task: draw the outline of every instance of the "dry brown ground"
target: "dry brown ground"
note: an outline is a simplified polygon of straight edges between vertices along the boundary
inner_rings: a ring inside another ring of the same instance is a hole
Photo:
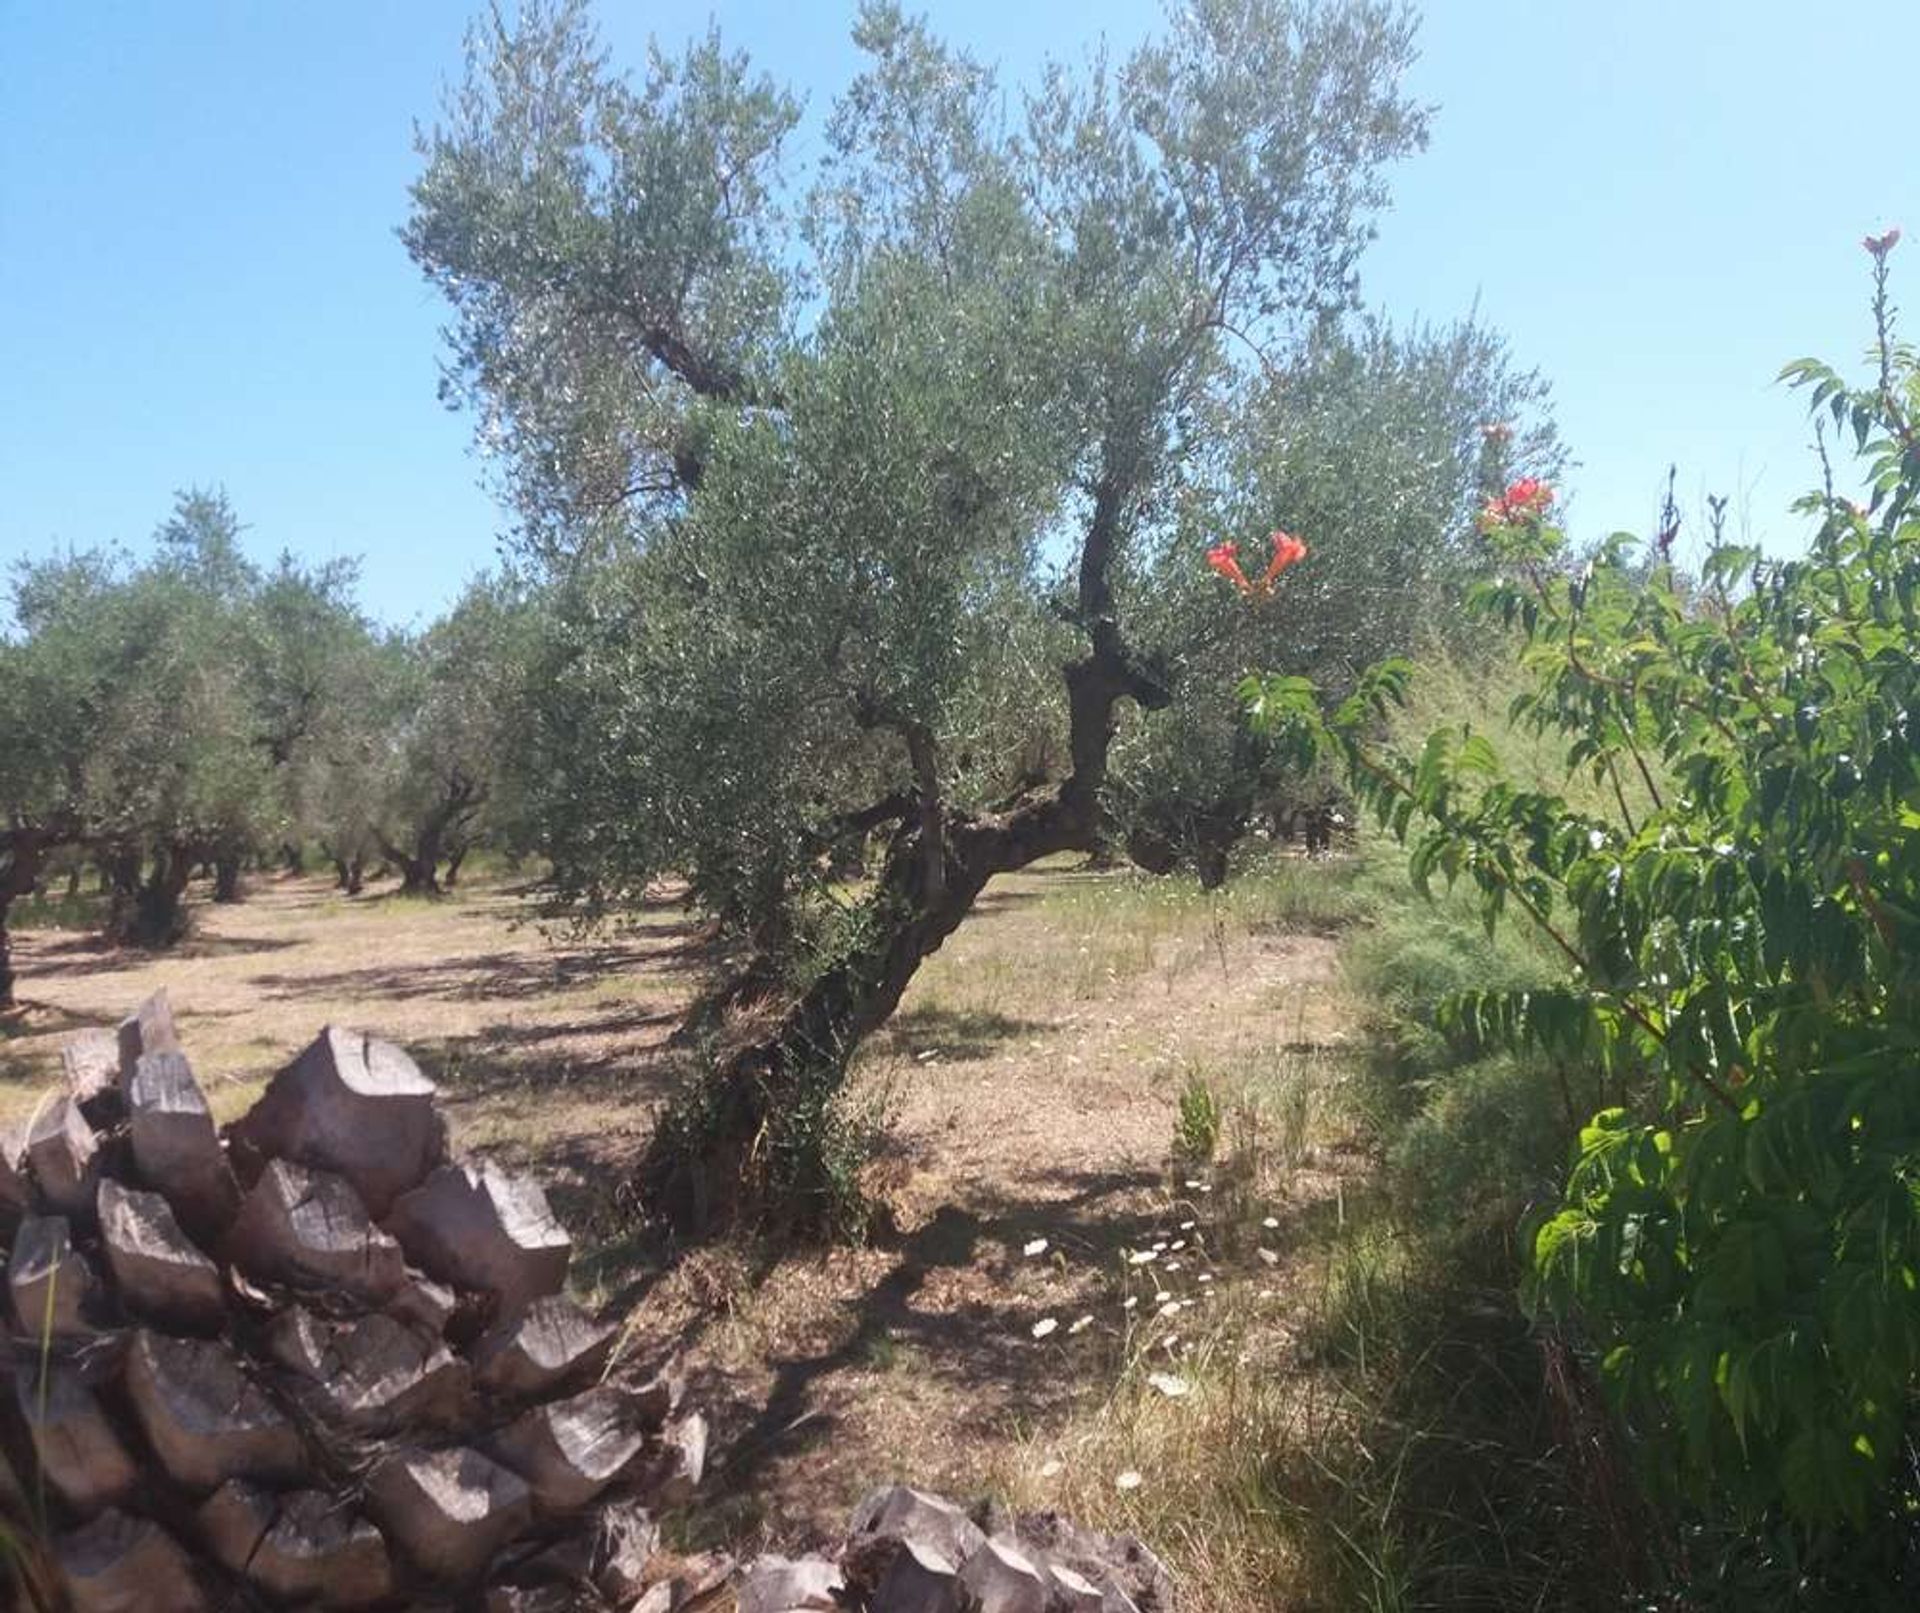
[[[917,982],[891,1028],[863,1055],[856,1099],[886,1125],[871,1184],[896,1228],[868,1248],[794,1257],[735,1243],[669,1259],[620,1234],[611,1196],[672,1076],[661,1046],[697,979],[697,956],[683,915],[666,904],[624,936],[570,942],[530,925],[510,888],[485,883],[440,903],[339,899],[314,880],[275,880],[237,908],[202,908],[196,940],[162,959],[101,950],[73,934],[28,933],[19,949],[28,1015],[0,1037],[0,1115],[30,1107],[69,1028],[112,1021],[164,984],[199,1072],[223,1118],[243,1108],[274,1068],[330,1020],[399,1040],[444,1081],[460,1142],[536,1166],[556,1184],[556,1205],[591,1245],[581,1268],[596,1297],[628,1316],[635,1350],[683,1353],[716,1424],[714,1500],[693,1523],[694,1543],[797,1546],[830,1535],[867,1486],[898,1474],[962,1496],[992,1485],[1044,1502],[1055,1467],[1072,1477],[1077,1448],[1124,1461],[1090,1433],[1120,1376],[1160,1361],[1175,1371],[1204,1330],[1179,1321],[1226,1311],[1251,1318],[1239,1347],[1282,1358],[1301,1309],[1298,1225],[1330,1204],[1352,1162],[1316,1124],[1312,1087],[1336,1071],[1344,1022],[1331,939],[1274,923],[1274,904],[1057,869],[1004,878]],[[1179,1089],[1197,1072],[1222,1092],[1256,1094],[1230,1117],[1237,1170],[1197,1177],[1168,1166]],[[1115,1488],[1105,1525],[1142,1517],[1136,1493]]]

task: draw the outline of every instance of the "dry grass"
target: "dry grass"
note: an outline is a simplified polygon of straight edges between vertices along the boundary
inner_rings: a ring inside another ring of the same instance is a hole
[[[1285,861],[1218,896],[1175,882],[1047,868],[995,882],[978,912],[923,971],[894,1022],[863,1054],[850,1098],[888,1119],[869,1182],[895,1229],[868,1247],[799,1255],[737,1243],[664,1260],[621,1235],[607,1198],[673,1074],[660,1046],[696,980],[681,914],[666,906],[618,940],[565,944],[523,925],[511,891],[488,883],[440,903],[342,902],[313,881],[273,881],[241,908],[205,909],[199,938],[162,959],[97,952],[72,934],[32,933],[20,948],[30,1013],[0,1044],[0,1106],[18,1113],[46,1078],[67,1028],[112,1020],[164,983],[219,1113],[235,1114],[288,1054],[332,1018],[401,1040],[446,1083],[461,1143],[536,1165],[559,1186],[556,1205],[584,1233],[583,1286],[627,1315],[626,1348],[645,1357],[681,1353],[716,1424],[710,1499],[682,1524],[682,1544],[796,1548],[831,1537],[866,1487],[899,1476],[965,1497],[993,1492],[1147,1535],[1220,1613],[1306,1605],[1295,1503],[1297,1455],[1333,1402],[1302,1345],[1329,1280],[1328,1234],[1367,1163],[1344,1128],[1346,1005],[1327,928],[1352,906],[1335,871]],[[1219,1156],[1199,1166],[1170,1160],[1177,1095],[1194,1078],[1218,1094],[1224,1118]]]

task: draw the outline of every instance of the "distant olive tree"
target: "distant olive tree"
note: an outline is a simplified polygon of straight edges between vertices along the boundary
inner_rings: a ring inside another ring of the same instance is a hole
[[[97,704],[101,669],[90,642],[67,627],[74,605],[95,595],[102,585],[102,566],[95,556],[68,555],[16,570],[11,589],[12,635],[0,636],[0,843],[0,1010],[15,1005],[9,922],[14,902],[35,892],[52,856],[80,844],[85,835],[85,775],[92,716]]]
[[[448,614],[418,637],[391,645],[385,664],[385,686],[378,695],[377,757],[365,781],[375,803],[369,826],[381,853],[400,871],[405,894],[436,895],[456,880],[461,863],[499,811],[508,750],[522,724],[517,714],[524,683],[526,607],[509,586],[484,578],[471,586]]]
[[[854,32],[867,64],[827,119],[824,161],[809,188],[788,186],[781,158],[799,107],[711,36],[632,82],[605,62],[581,4],[532,5],[475,33],[466,81],[428,142],[405,239],[453,307],[448,389],[468,404],[551,587],[531,762],[561,895],[594,911],[632,900],[656,876],[678,870],[751,959],[777,948],[792,992],[763,1034],[730,1056],[663,1124],[643,1176],[654,1204],[681,1215],[715,1209],[740,1179],[827,1208],[834,1187],[818,1141],[846,1061],[997,874],[1111,839],[1114,741],[1130,710],[1164,712],[1178,699],[1179,649],[1139,631],[1199,561],[1184,539],[1247,531],[1225,468],[1252,455],[1273,407],[1266,376],[1354,298],[1356,266],[1392,160],[1422,144],[1426,117],[1400,89],[1414,27],[1394,4],[1199,0],[1121,63],[1050,69],[1018,118],[990,71],[883,3],[862,10]],[[856,902],[833,885],[833,848],[872,835],[883,848]]]

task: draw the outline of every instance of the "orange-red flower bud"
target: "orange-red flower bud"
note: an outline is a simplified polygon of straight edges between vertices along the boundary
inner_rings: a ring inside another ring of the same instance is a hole
[[[1237,561],[1238,545],[1230,541],[1224,541],[1209,549],[1206,554],[1206,561],[1210,568],[1234,585],[1242,594],[1250,594],[1253,589]]]

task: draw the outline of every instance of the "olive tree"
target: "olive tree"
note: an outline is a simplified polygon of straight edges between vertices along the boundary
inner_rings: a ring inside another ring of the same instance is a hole
[[[372,803],[365,825],[382,853],[401,873],[404,894],[436,895],[455,880],[460,866],[498,802],[507,747],[522,724],[517,720],[526,614],[512,587],[484,577],[470,586],[447,616],[418,636],[392,642],[383,658],[373,708],[376,715],[369,769],[363,778],[361,799]]]
[[[85,777],[103,670],[93,641],[72,626],[107,583],[107,567],[98,556],[71,554],[15,569],[11,590],[12,632],[0,637],[0,815],[0,1010],[14,1006],[14,980],[8,922],[14,902],[34,892],[53,854],[81,843],[86,829]]]
[[[530,750],[562,894],[595,908],[626,901],[662,872],[681,871],[747,950],[783,948],[793,990],[763,1035],[728,1056],[660,1129],[644,1178],[657,1206],[696,1215],[740,1178],[819,1193],[811,1129],[857,1042],[890,1014],[920,964],[961,923],[990,878],[1056,852],[1098,848],[1111,833],[1111,751],[1125,712],[1169,707],[1178,668],[1134,632],[1130,609],[1198,560],[1170,540],[1238,513],[1221,495],[1223,459],[1260,428],[1265,368],[1350,301],[1387,163],[1422,143],[1426,120],[1400,89],[1413,24],[1392,4],[1200,0],[1122,62],[1051,68],[1017,117],[991,72],[884,3],[862,10],[854,33],[867,64],[827,120],[824,162],[810,184],[790,183],[782,158],[798,106],[712,36],[632,81],[606,62],[581,5],[529,6],[476,32],[466,81],[428,141],[405,239],[453,308],[448,388],[467,403],[552,587],[540,720]],[[885,850],[857,902],[825,894],[830,847],[859,830],[882,836]]]

